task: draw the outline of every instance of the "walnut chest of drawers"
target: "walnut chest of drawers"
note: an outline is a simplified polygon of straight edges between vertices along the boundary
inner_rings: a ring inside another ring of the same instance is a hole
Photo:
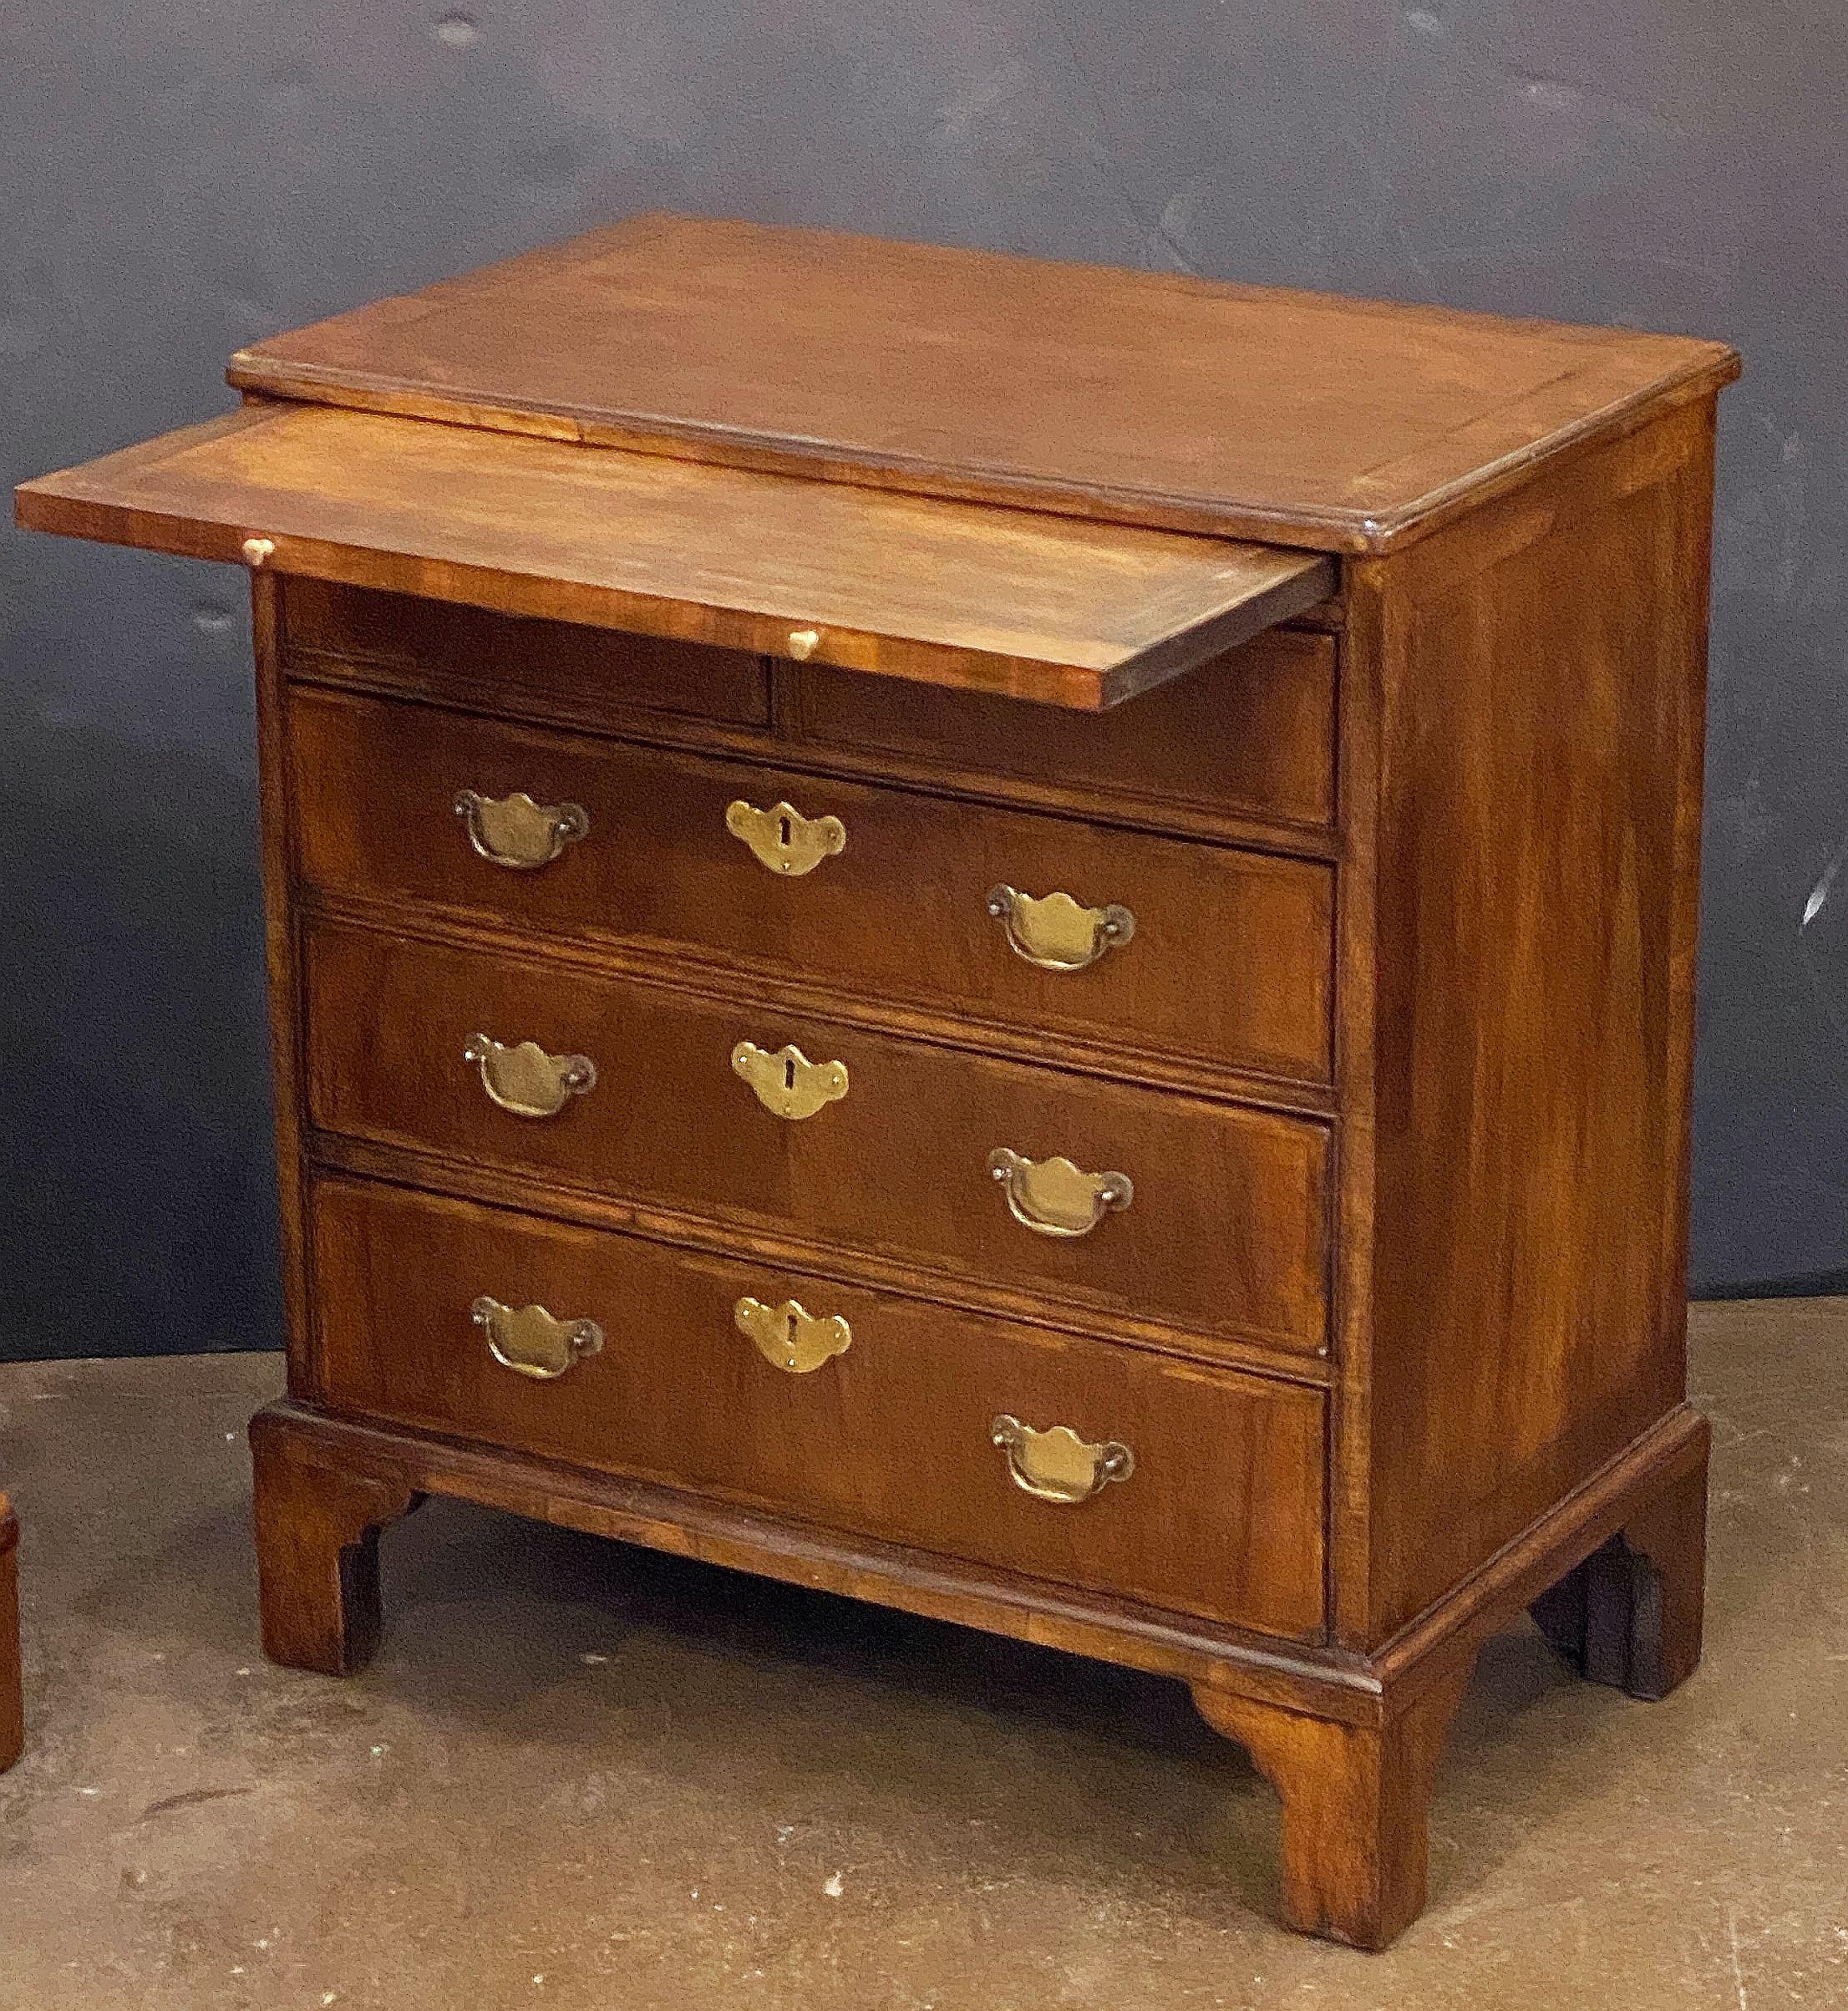
[[[450,1494],[1172,1674],[1254,1758],[1282,1799],[1284,1911],[1295,1926],[1378,1947],[1423,1903],[1426,1805],[1445,1728],[1484,1635],[1525,1607],[1588,1675],[1659,1696],[1698,1658],[1707,1431],[1684,1399],[1685,1182],[1714,399],[1737,363],[1719,345],[1245,289],[740,225],[652,216],[256,346],[232,359],[235,413],[22,489],[25,524],[248,565],[254,585],[290,1391],[252,1424],[265,1643],[284,1663],[346,1672],[378,1628],[377,1532],[427,1491]]]

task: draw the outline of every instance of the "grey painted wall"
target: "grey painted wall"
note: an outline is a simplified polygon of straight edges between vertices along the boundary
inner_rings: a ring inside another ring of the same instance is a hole
[[[511,0],[449,12],[363,0],[262,8],[221,0],[7,0],[0,10],[0,474],[9,482],[221,409],[223,357],[252,338],[650,206],[678,207],[1731,338],[1747,353],[1749,376],[1723,407],[1693,1247],[1698,1286],[1815,1281],[1847,1268],[1848,710],[1843,424],[1848,382],[1848,13],[1810,0],[812,0],[745,8],[711,0]],[[267,1345],[277,1338],[244,582],[226,571],[0,531],[2,993],[0,1355]]]

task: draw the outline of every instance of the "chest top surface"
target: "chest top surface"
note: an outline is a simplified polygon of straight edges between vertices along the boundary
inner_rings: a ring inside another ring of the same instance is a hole
[[[1706,390],[1736,374],[1738,359],[1724,344],[1625,331],[1552,324],[747,223],[651,214],[251,345],[231,359],[231,383],[248,391],[624,446],[1170,528],[1249,536],[1319,551],[1379,549],[1501,475],[1681,390]]]
[[[1383,554],[1589,442],[1609,438],[1713,391],[1737,372],[1734,353],[1713,342],[1547,324],[742,223],[649,215],[260,343],[236,354],[227,373],[246,402],[230,415],[22,485],[15,511],[26,525],[321,578],[1090,710],[1119,703],[1325,602],[1339,621],[1342,553]]]

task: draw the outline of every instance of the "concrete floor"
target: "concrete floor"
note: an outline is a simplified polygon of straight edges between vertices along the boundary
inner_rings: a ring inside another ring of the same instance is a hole
[[[1695,1387],[1717,1420],[1708,1667],[1673,1701],[1650,1708],[1570,1678],[1525,1628],[1487,1653],[1439,1779],[1429,1912],[1388,1956],[1370,1958],[1287,1937],[1270,1925],[1275,1805],[1239,1752],[1207,1732],[1175,1686],[442,1502],[387,1535],[388,1638],[373,1670],[348,1683],[268,1668],[256,1645],[243,1423],[280,1379],[273,1357],[0,1368],[0,1471],[23,1513],[30,1750],[0,1786],[0,2008],[14,2011],[343,2006],[346,2011],[1015,2011],[1257,2007],[1688,2011],[1848,2005],[1848,1300],[1698,1308]]]

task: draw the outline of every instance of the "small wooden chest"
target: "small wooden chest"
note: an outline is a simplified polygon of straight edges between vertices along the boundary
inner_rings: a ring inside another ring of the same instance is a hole
[[[1283,1805],[1284,1911],[1295,1926],[1377,1948],[1423,1904],[1426,1804],[1444,1733],[1484,1635],[1526,1606],[1587,1674],[1656,1697],[1698,1658],[1707,1428],[1684,1400],[1685,1196],[1714,399],[1738,366],[1723,346],[655,216],[257,345],[232,359],[235,413],[19,490],[23,524],[248,565],[255,597],[290,1391],[253,1424],[266,1645],[286,1663],[350,1670],[378,1628],[377,1531],[428,1490],[455,1495],[1175,1675],[1273,1781]]]

